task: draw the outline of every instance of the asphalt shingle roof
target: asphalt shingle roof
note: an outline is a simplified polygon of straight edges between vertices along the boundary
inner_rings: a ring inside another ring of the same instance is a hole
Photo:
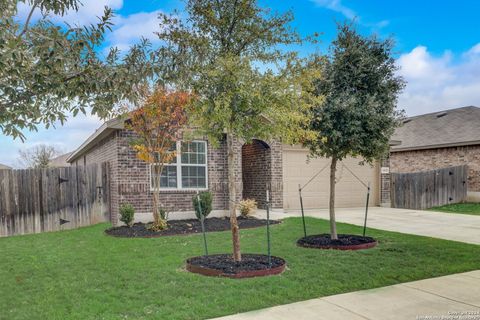
[[[392,140],[398,140],[402,143],[397,146],[392,146],[391,152],[406,150],[427,149],[442,147],[480,144],[480,108],[472,106],[459,108],[447,110],[408,118],[401,127],[397,129],[392,137]]]
[[[52,159],[49,164],[49,166],[54,167],[65,167],[70,166],[70,163],[67,162],[67,159],[71,156],[73,152],[69,152],[69,153],[64,154]]]

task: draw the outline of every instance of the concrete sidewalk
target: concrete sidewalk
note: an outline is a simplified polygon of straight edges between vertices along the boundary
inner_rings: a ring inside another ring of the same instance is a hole
[[[311,320],[353,320],[362,319],[379,320],[432,319],[457,319],[480,320],[480,271],[469,272],[401,284],[375,289],[354,292],[315,299],[219,318],[225,320],[247,320],[251,319],[260,320],[272,319],[281,320],[286,319]],[[470,312],[470,316],[454,317],[454,312],[457,316],[462,313]],[[425,316],[438,316],[430,318]]]
[[[480,244],[480,216],[424,211],[420,210],[400,209],[377,207],[369,207],[367,227],[385,230],[432,237],[475,244]],[[340,208],[336,210],[336,218],[338,222],[348,223],[363,226],[365,208]],[[328,209],[316,209],[314,210],[306,210],[305,215],[318,218],[329,219]],[[273,211],[272,215],[272,219],[301,215],[300,210],[285,213]],[[260,211],[258,216],[264,216],[266,212]]]

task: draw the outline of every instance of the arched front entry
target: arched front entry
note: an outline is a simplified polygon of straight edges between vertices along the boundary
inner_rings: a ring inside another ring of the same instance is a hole
[[[245,144],[242,147],[242,171],[243,193],[243,199],[254,199],[257,201],[258,207],[262,209],[266,207],[266,190],[271,188],[271,170],[272,166],[271,161],[271,148],[266,142],[254,139],[251,143]]]

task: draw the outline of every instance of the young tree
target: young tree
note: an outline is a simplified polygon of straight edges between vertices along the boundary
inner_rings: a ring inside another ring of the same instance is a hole
[[[161,88],[157,88],[146,98],[141,107],[131,112],[127,121],[126,128],[131,130],[136,134],[136,138],[132,142],[132,147],[137,153],[139,159],[151,164],[152,175],[153,195],[152,207],[154,220],[152,230],[161,230],[166,227],[165,210],[160,200],[161,175],[163,171],[164,165],[170,163],[176,156],[175,151],[172,147],[180,137],[181,131],[186,122],[186,117],[185,108],[192,98],[188,93],[182,92],[169,92]]]
[[[397,68],[392,53],[394,42],[390,39],[383,41],[378,39],[374,36],[368,37],[361,36],[352,25],[344,24],[338,26],[338,35],[331,47],[329,56],[317,60],[317,64],[322,67],[322,77],[316,80],[316,93],[325,97],[325,102],[312,110],[312,118],[310,124],[310,128],[317,133],[317,138],[306,143],[310,150],[312,155],[326,157],[331,159],[330,172],[330,199],[329,206],[331,239],[338,239],[335,220],[335,191],[337,163],[348,156],[361,156],[366,163],[371,163],[388,152],[390,138],[398,124],[402,113],[396,110],[397,98],[404,86],[403,79],[396,75]]]
[[[24,167],[29,168],[48,168],[52,159],[60,154],[59,150],[53,146],[46,145],[42,144],[30,148],[25,150],[19,150],[19,161]]]
[[[182,21],[177,16],[161,15],[162,27],[158,37],[167,45],[161,49],[173,68],[170,72],[176,85],[183,87],[194,92],[197,98],[189,110],[192,124],[208,136],[210,141],[215,145],[227,136],[229,204],[233,246],[233,259],[240,262],[241,256],[238,225],[236,215],[237,192],[235,183],[234,154],[234,142],[239,141],[249,142],[254,138],[264,139],[282,138],[286,141],[294,140],[304,133],[298,124],[306,120],[304,111],[315,97],[309,96],[303,85],[308,84],[308,74],[315,70],[306,70],[293,53],[287,53],[280,51],[282,46],[301,43],[302,39],[288,26],[293,18],[291,12],[281,15],[271,13],[269,10],[259,7],[256,0],[219,1],[215,0],[188,0],[186,7],[187,19]]]
[[[77,10],[82,3],[78,0],[20,0],[18,1],[1,1],[0,8],[0,130],[3,134],[24,139],[22,129],[36,130],[38,125],[42,124],[48,127],[58,121],[63,124],[69,113],[75,115],[79,112],[85,113],[87,108],[91,108],[91,112],[103,118],[108,117],[118,101],[135,99],[135,86],[151,74],[149,44],[144,42],[134,46],[120,59],[118,49],[111,49],[105,58],[101,55],[104,34],[112,25],[112,9],[105,8],[104,16],[100,18],[97,24],[86,26],[73,26],[66,24],[53,23],[49,16],[54,15],[62,16],[69,10]],[[29,6],[30,12],[22,21],[17,15],[17,5],[20,1]],[[40,13],[40,19],[33,19],[34,12]]]

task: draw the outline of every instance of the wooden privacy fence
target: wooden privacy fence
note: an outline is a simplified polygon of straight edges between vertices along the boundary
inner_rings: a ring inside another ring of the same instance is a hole
[[[71,229],[109,220],[109,212],[108,163],[92,164],[85,167],[71,167],[40,169],[14,170],[0,170],[0,236],[6,236]]]
[[[408,173],[391,173],[391,195],[392,207],[398,208],[419,209],[425,209],[442,205],[461,202],[466,199],[467,191],[467,181],[468,167],[466,165],[427,171]]]

